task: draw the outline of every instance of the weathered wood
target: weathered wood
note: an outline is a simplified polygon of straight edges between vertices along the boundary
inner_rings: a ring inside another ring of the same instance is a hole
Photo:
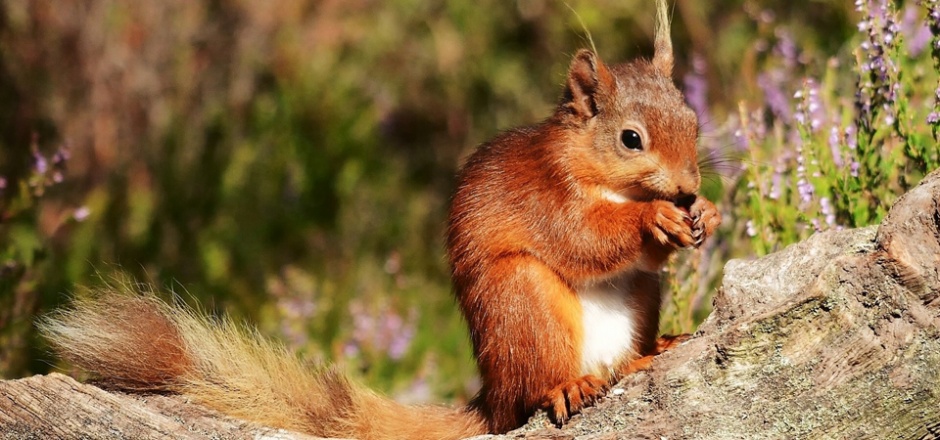
[[[92,385],[82,384],[65,375],[54,373],[48,375],[0,382],[0,439],[180,439],[241,439],[312,440],[312,437],[256,425],[222,416],[208,409],[189,403],[182,397],[150,394],[144,395],[131,395],[120,393],[110,393]]]
[[[935,172],[899,201],[881,226],[854,230],[826,232],[761,259],[729,262],[714,302],[715,308],[693,339],[656,359],[652,370],[634,375],[621,382],[598,406],[587,410],[558,431],[540,414],[525,427],[506,436],[484,436],[480,438],[647,438],[651,439],[940,438],[940,172]],[[0,438],[303,438],[299,435],[276,431],[222,417],[175,396],[113,394],[56,374],[0,383]]]

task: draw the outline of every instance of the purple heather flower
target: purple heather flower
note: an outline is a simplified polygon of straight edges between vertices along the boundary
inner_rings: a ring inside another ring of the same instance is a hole
[[[746,232],[749,237],[754,237],[757,235],[757,231],[753,222],[753,220],[748,220],[746,223]]]
[[[90,215],[91,211],[87,206],[81,206],[73,212],[72,216],[76,221],[81,222],[87,219]]]
[[[782,122],[787,124],[791,122],[793,117],[791,110],[790,103],[786,93],[783,90],[786,74],[780,69],[774,69],[757,75],[757,84],[763,93],[767,106],[773,115]]]
[[[810,117],[810,124],[811,128],[814,132],[819,130],[819,129],[825,116],[824,111],[820,97],[818,87],[815,82],[810,79],[807,81],[809,85],[809,94],[807,106],[807,111]]]
[[[402,403],[408,405],[425,405],[434,401],[434,391],[425,376],[421,375],[414,379],[414,381],[404,390],[395,394],[393,397],[396,402]]]
[[[940,120],[940,85],[939,83],[935,93],[934,109],[928,116],[926,121],[930,124],[937,124]],[[937,37],[937,42],[940,43],[940,36]],[[940,23],[938,23],[938,30],[940,30]],[[937,48],[940,50],[940,47]]]
[[[797,190],[800,197],[801,206],[804,206],[812,202],[815,193],[815,189],[812,184],[808,180],[806,176],[805,159],[803,155],[803,148],[802,143],[799,138],[796,138],[796,160],[797,166],[796,170],[797,186]]]
[[[773,200],[779,199],[781,192],[781,185],[783,174],[785,170],[783,166],[777,166],[774,170],[771,181],[771,188],[768,197]]]
[[[368,346],[375,350],[384,352],[391,358],[395,360],[401,359],[407,351],[415,335],[415,328],[412,323],[415,319],[415,310],[410,311],[408,323],[398,314],[390,310],[385,311],[376,316],[368,312],[360,302],[355,302],[349,305],[353,320],[353,329],[352,340],[347,343],[343,350],[349,355],[358,354],[361,346]]]
[[[801,202],[804,205],[809,204],[813,199],[815,191],[813,185],[804,178],[800,178],[797,183],[798,192],[800,196]]]
[[[316,306],[310,298],[298,295],[299,296],[290,296],[282,298],[278,303],[279,308],[284,316],[289,319],[307,319],[313,316],[316,310]]]
[[[268,281],[268,290],[275,300],[280,322],[280,332],[292,350],[299,350],[309,346],[309,322],[313,321],[317,313],[317,291],[315,279],[307,273],[292,266],[286,266],[282,268],[279,276]],[[86,216],[90,213],[87,208],[82,207],[73,215],[80,220],[80,214]]]
[[[799,49],[792,35],[787,31],[781,28],[777,28],[775,31],[775,35],[777,38],[777,42],[774,47],[774,52],[783,60],[785,68],[791,70],[798,65],[800,56]]]
[[[52,158],[53,165],[60,166],[70,159],[71,154],[67,146],[62,146],[55,153]]]
[[[697,54],[693,54],[692,59],[692,70],[684,76],[683,80],[686,98],[690,107],[695,111],[699,118],[703,132],[708,132],[712,130],[708,106],[708,84],[706,76],[707,70],[706,60],[701,56]]]
[[[840,130],[838,126],[834,126],[830,128],[830,135],[828,141],[832,156],[833,156],[833,162],[836,166],[841,168],[843,166],[843,162],[842,155],[840,150],[841,142]]]
[[[343,356],[347,358],[352,358],[358,356],[360,353],[359,345],[351,340],[346,342],[343,346]]]
[[[854,125],[850,125],[845,128],[846,143],[849,150],[853,150],[853,151],[857,149],[857,130]]]
[[[33,154],[35,165],[35,169],[38,174],[45,174],[48,170],[48,163],[46,159],[39,151],[34,149]]]
[[[765,9],[760,12],[758,17],[761,22],[769,24],[774,22],[776,18],[774,11],[769,9]]]
[[[896,83],[898,68],[893,59],[887,56],[897,43],[896,35],[901,31],[886,0],[860,0],[855,2],[857,8],[864,16],[859,26],[860,31],[867,33],[868,40],[862,43],[864,58],[860,66],[863,75],[859,80],[859,89],[856,93],[856,105],[862,118],[872,123],[873,106],[880,104],[885,111],[885,122],[891,124],[895,122],[894,105],[900,85]]]
[[[909,4],[904,8],[902,19],[900,24],[901,32],[907,41],[908,51],[912,57],[916,57],[926,48],[930,41],[932,35],[928,23],[918,21],[918,16],[917,7],[913,4]]]
[[[820,200],[820,210],[823,215],[827,225],[830,227],[835,227],[835,216],[833,208],[828,197],[822,197]]]
[[[749,140],[747,136],[744,132],[744,130],[740,128],[734,131],[733,137],[734,135],[735,144],[740,151],[747,151],[749,144]]]
[[[390,358],[397,360],[401,359],[406,353],[415,335],[415,329],[413,325],[408,325],[400,315],[393,313],[388,313],[384,323],[384,331],[388,338],[387,345],[387,352]],[[415,311],[412,310],[409,322],[414,320]]]
[[[812,219],[811,219],[810,223],[813,228],[815,232],[821,232],[822,230],[820,223],[818,218],[814,218]]]
[[[825,111],[819,92],[819,87],[811,77],[804,80],[803,89],[798,91],[794,94],[794,98],[799,99],[796,108],[795,120],[802,125],[809,125],[810,131],[817,132],[821,127],[826,118]]]

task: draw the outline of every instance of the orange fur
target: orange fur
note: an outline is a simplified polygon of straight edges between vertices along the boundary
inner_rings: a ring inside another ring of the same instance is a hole
[[[657,338],[661,297],[659,271],[670,254],[679,248],[698,245],[715,230],[721,219],[713,204],[696,195],[700,180],[696,156],[697,121],[671,80],[672,63],[665,0],[660,0],[654,58],[608,67],[592,51],[580,50],[571,62],[563,98],[553,115],[541,123],[508,131],[480,147],[463,167],[449,217],[448,248],[456,297],[467,322],[482,381],[481,393],[464,409],[403,406],[354,385],[330,368],[309,371],[281,348],[228,321],[211,321],[185,308],[164,304],[152,296],[106,291],[93,300],[82,300],[46,320],[41,327],[64,358],[122,388],[176,391],[230,415],[316,435],[370,439],[450,439],[488,432],[503,432],[519,426],[540,407],[559,423],[595,402],[619,376],[651,367],[652,357],[684,339]]]
[[[455,290],[468,324],[483,383],[481,393],[472,405],[485,415],[491,430],[499,433],[519,426],[540,406],[559,423],[595,400],[618,375],[649,367],[650,356],[656,354],[661,295],[658,271],[674,249],[696,245],[713,232],[720,220],[714,205],[696,195],[700,180],[697,164],[697,119],[671,81],[672,53],[657,53],[652,62],[640,61],[610,67],[585,49],[573,57],[563,100],[552,117],[538,125],[510,130],[479,148],[463,168],[451,209],[448,245]],[[632,345],[623,351],[620,363],[601,379],[582,370],[584,334],[579,290],[622,274],[630,275],[622,298],[636,327]],[[643,151],[631,151],[620,141],[626,130],[636,132],[643,142]],[[672,50],[667,37],[657,34],[657,50]]]

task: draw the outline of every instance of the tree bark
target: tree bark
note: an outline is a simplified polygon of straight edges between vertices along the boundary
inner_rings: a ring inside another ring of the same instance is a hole
[[[563,429],[555,429],[540,413],[524,427],[505,436],[480,436],[486,438],[790,439],[795,438],[940,438],[940,172],[934,172],[912,191],[900,198],[880,227],[824,232],[762,259],[729,261],[711,313],[691,340],[657,358],[651,370],[627,377],[598,405],[573,418]],[[0,438],[309,438],[225,418],[188,402],[181,396],[112,394],[57,374],[0,382]]]

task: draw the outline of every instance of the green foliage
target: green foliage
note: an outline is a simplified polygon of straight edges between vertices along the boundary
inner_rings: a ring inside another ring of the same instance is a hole
[[[823,65],[809,66],[807,74],[789,77],[790,82],[778,85],[792,90],[793,116],[760,108],[755,111],[741,110],[741,137],[748,153],[747,170],[738,189],[737,218],[746,219],[746,231],[757,254],[761,255],[805,238],[816,231],[865,226],[880,222],[896,198],[940,165],[940,153],[928,118],[938,110],[934,93],[938,83],[938,74],[926,45],[935,46],[921,21],[903,30],[895,6],[861,2],[859,9],[863,16],[859,26],[861,32],[843,51]],[[928,11],[911,9],[916,14],[927,15]],[[909,37],[920,41],[907,42]]]
[[[70,2],[39,0],[0,5],[0,176],[6,176],[0,227],[3,307],[15,311],[0,316],[4,351],[0,371],[7,376],[42,371],[38,342],[27,324],[36,313],[55,307],[78,285],[97,285],[119,273],[186,292],[186,299],[252,322],[311,361],[338,362],[372,386],[410,400],[465,400],[473,392],[474,370],[465,330],[451,296],[442,242],[447,206],[460,159],[500,130],[544,119],[558,97],[570,54],[589,44],[585,26],[604,60],[617,61],[651,53],[652,8],[637,0],[568,3],[543,0],[421,2],[408,0],[381,2],[238,1]],[[873,101],[870,113],[858,114],[853,95],[868,86],[875,97],[883,82],[867,79],[852,61],[871,57],[855,50],[870,37],[855,30],[861,15],[843,2],[819,1],[798,9],[778,2],[728,0],[723,2],[677,2],[673,34],[679,83],[702,118],[703,161],[710,167],[701,192],[718,203],[726,221],[720,234],[699,250],[682,254],[668,271],[671,294],[663,327],[674,332],[691,330],[707,313],[710,296],[727,258],[763,254],[830,225],[850,227],[877,221],[894,198],[937,164],[937,122],[925,124],[937,78],[937,44],[913,56],[900,37],[885,49],[897,67],[885,81],[902,85],[889,106],[896,123],[885,124],[883,102]],[[36,195],[35,155],[67,143],[73,154],[56,190]],[[827,112],[822,127],[795,120],[799,111],[808,115],[812,90]],[[811,203],[800,199],[800,175],[814,188]],[[836,127],[841,165],[834,160],[828,137]],[[858,177],[852,174],[850,157],[859,160]],[[922,23],[926,12],[920,7],[915,22]]]

